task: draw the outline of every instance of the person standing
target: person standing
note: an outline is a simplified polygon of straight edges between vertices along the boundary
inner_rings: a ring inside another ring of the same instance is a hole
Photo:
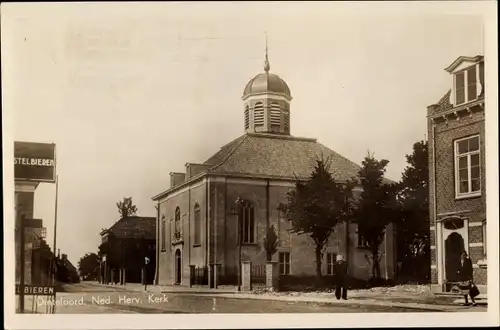
[[[144,265],[142,269],[142,281],[144,286],[144,290],[147,291],[148,277],[148,266],[150,262],[150,259],[147,257],[145,257],[144,260]]]
[[[460,268],[458,272],[460,283],[459,287],[462,291],[464,295],[465,301],[464,305],[469,305],[468,296],[471,296],[472,305],[476,307],[476,303],[474,297],[470,295],[470,290],[473,284],[473,269],[471,260],[466,252],[464,251],[461,256],[461,264]]]
[[[342,255],[337,255],[334,270],[335,291],[335,295],[338,300],[341,298],[344,300],[347,300],[347,264],[344,260]]]

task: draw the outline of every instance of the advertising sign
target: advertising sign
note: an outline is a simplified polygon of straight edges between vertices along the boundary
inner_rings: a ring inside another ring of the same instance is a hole
[[[42,286],[28,285],[24,285],[24,295],[55,295],[56,290],[54,286]],[[16,295],[22,294],[21,293],[21,288],[19,284],[16,284],[16,288],[15,289]]]
[[[14,144],[14,168],[15,180],[42,182],[49,182],[54,183],[56,178],[56,171],[55,144],[26,142],[16,142]]]

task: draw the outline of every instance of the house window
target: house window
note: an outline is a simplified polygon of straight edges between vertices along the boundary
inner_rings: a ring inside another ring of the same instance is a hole
[[[181,220],[180,209],[178,206],[175,211],[175,216],[174,229],[175,235],[176,235],[180,234],[181,230],[180,221]]]
[[[481,183],[480,162],[479,135],[466,138],[455,141],[455,175],[456,197],[471,196],[475,196],[480,195]]]
[[[468,69],[455,74],[455,105],[458,105],[473,101],[477,98],[477,71],[476,66],[473,66]]]
[[[279,255],[279,263],[280,275],[289,275],[290,273],[290,252],[280,252]]]
[[[200,208],[198,204],[195,204],[194,211],[194,245],[200,245],[201,243],[201,217]]]
[[[161,227],[161,251],[165,251],[166,249],[166,222],[165,217],[162,218]]]
[[[333,275],[334,273],[334,267],[336,260],[337,253],[327,253],[327,275]]]
[[[255,243],[255,228],[254,209],[252,204],[248,204],[243,206],[241,210],[242,214],[242,243]]]

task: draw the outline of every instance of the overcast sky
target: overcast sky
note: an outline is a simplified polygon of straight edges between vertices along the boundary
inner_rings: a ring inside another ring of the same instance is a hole
[[[426,107],[440,99],[451,86],[450,76],[443,70],[459,56],[483,54],[483,22],[480,16],[464,15],[465,11],[418,11],[414,5],[389,3],[375,7],[361,3],[273,4],[222,3],[198,4],[155,3],[151,4],[68,4],[10,5],[7,19],[2,18],[2,53],[8,54],[2,69],[5,80],[4,98],[8,99],[13,122],[13,140],[56,143],[59,181],[58,246],[75,264],[85,252],[96,252],[100,239],[99,232],[119,219],[115,203],[125,196],[132,197],[142,216],[156,216],[151,196],[169,188],[169,171],[184,171],[185,162],[203,162],[220,147],[243,133],[243,107],[241,96],[247,81],[263,70],[266,30],[268,34],[271,70],[287,82],[292,92],[291,117],[292,136],[312,137],[358,164],[370,149],[376,157],[389,159],[387,177],[398,181],[405,166],[405,154],[410,153],[414,142],[424,139],[426,132]],[[55,188],[53,184],[41,184],[35,194],[35,217],[43,219],[48,231],[48,242],[52,245]]]

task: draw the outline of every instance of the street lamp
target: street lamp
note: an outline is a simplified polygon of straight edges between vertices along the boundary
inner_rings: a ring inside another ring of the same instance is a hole
[[[242,271],[241,266],[241,260],[242,232],[241,228],[242,218],[242,212],[245,201],[239,197],[237,197],[235,201],[235,208],[232,213],[232,215],[237,215],[237,227],[238,225],[237,233],[238,255],[238,291],[241,291],[241,275]]]

